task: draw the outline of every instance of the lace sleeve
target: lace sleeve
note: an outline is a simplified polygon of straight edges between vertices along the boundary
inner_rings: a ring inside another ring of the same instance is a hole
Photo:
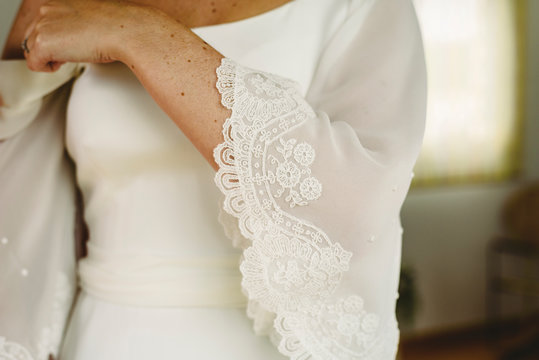
[[[217,71],[217,87],[222,96],[222,104],[233,111],[223,126],[224,142],[214,149],[214,158],[219,167],[214,180],[224,195],[223,210],[237,220],[223,222],[244,249],[240,270],[243,276],[242,287],[249,300],[248,315],[254,319],[256,332],[269,334],[281,353],[293,359],[394,359],[399,335],[394,312],[396,287],[400,262],[400,225],[398,214],[410,183],[410,175],[421,142],[425,107],[424,67],[421,44],[412,8],[405,5],[405,13],[392,6],[395,2],[380,1],[370,8],[365,27],[351,34],[346,48],[331,54],[336,60],[319,69],[306,100],[294,82],[276,75],[244,67],[225,57]],[[378,38],[384,44],[368,58],[359,58],[376,39],[364,42],[364,32],[369,32],[388,6],[393,12],[395,27]],[[397,63],[392,55],[400,51],[401,59]],[[392,80],[392,87],[379,85]],[[370,89],[367,98],[359,98]],[[380,67],[373,71],[374,62]]]

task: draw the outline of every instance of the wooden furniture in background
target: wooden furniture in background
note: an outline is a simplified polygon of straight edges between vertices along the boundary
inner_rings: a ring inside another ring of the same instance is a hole
[[[537,319],[539,294],[539,181],[521,187],[509,196],[502,209],[501,216],[503,233],[492,238],[487,250],[487,292],[486,303],[488,327],[488,336],[493,346],[501,344],[503,330],[500,326],[502,318],[501,294],[509,294],[520,297],[522,304],[520,315],[522,326],[522,331],[530,332],[529,325],[530,319]],[[500,359],[517,360],[526,359],[530,356],[537,356],[539,360],[539,324],[535,325],[525,340],[504,351]],[[511,268],[503,266],[506,259],[512,259]]]

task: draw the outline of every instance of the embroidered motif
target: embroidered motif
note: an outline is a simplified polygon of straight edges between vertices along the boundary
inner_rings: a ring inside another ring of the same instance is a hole
[[[255,329],[269,334],[278,346],[280,352],[294,360],[305,359],[388,359],[390,353],[395,357],[394,339],[397,324],[381,324],[378,315],[365,311],[361,296],[335,297],[335,293],[344,272],[348,270],[351,253],[329,239],[323,231],[307,221],[295,217],[281,208],[279,201],[291,207],[305,206],[322,196],[322,184],[310,171],[316,157],[315,151],[311,145],[286,135],[316,114],[300,95],[295,83],[277,76],[241,67],[225,57],[216,71],[218,77],[217,88],[222,96],[222,104],[233,112],[223,127],[224,142],[214,149],[214,158],[219,167],[214,180],[225,196],[222,209],[237,219],[241,235],[252,242],[245,246],[244,255],[240,268],[243,276],[242,287],[249,297],[248,314],[255,322]],[[267,321],[274,321],[273,332],[267,329]]]
[[[275,172],[268,170],[267,180],[273,185],[276,178],[280,187],[273,196],[279,198],[286,192],[285,200],[291,207],[300,206],[305,206],[310,201],[316,200],[321,196],[322,190],[322,186],[318,180],[314,177],[305,177],[305,175],[310,175],[312,170],[308,167],[314,162],[315,153],[314,149],[308,144],[304,142],[296,145],[297,139],[292,139],[286,140],[279,138],[280,146],[276,146],[276,151],[282,155],[282,161],[275,156],[271,155],[268,156],[269,163],[277,166]]]
[[[324,342],[324,338],[339,339],[331,345],[333,348],[330,354],[338,355],[338,359],[361,358],[357,355],[369,350],[376,337],[379,324],[378,316],[366,312],[363,307],[363,300],[358,296],[350,296],[345,299],[341,298],[333,305],[319,303],[309,309],[309,317],[302,313],[297,313],[278,316],[276,323],[281,332],[290,332],[301,342],[306,343],[310,342],[312,347],[318,347]],[[349,348],[353,345],[361,351],[356,350],[356,354],[351,354]],[[285,351],[290,350],[284,347]]]
[[[59,346],[62,340],[63,326],[69,310],[69,305],[71,297],[71,285],[66,274],[59,272],[57,275],[56,285],[52,307],[51,317],[48,326],[42,327],[40,339],[37,345],[38,357],[40,359],[47,359],[50,353],[56,357]]]
[[[33,360],[33,358],[28,350],[21,345],[17,343],[9,341],[4,337],[0,337],[0,360]]]
[[[54,293],[54,301],[52,307],[51,319],[48,326],[43,327],[41,330],[40,338],[37,344],[37,359],[48,359],[50,355],[56,356],[60,344],[62,339],[63,325],[69,309],[69,304],[71,296],[71,286],[68,278],[65,274],[60,272],[58,276]],[[5,337],[0,337],[0,360],[32,360],[33,358],[28,350],[21,345],[14,342],[7,341]]]
[[[68,314],[71,297],[71,286],[68,278],[66,274],[59,272],[57,278],[49,324],[41,329],[40,337],[37,345],[37,359],[48,359],[50,355],[57,355],[57,351],[62,340],[63,326],[65,320]],[[5,337],[0,337],[0,360],[28,360],[33,358],[28,350],[21,345],[14,342],[7,341]],[[5,241],[0,241],[4,245],[8,244],[7,237]],[[19,258],[13,258],[18,261]]]

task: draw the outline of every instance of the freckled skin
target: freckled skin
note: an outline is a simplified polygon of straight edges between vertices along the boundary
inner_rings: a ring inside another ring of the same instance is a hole
[[[212,1],[208,0],[131,0],[132,3],[154,7],[159,9],[186,26],[190,28],[194,27],[212,25],[245,19],[273,9],[291,0],[216,0]],[[20,44],[24,38],[25,32],[28,27],[39,12],[40,6],[49,0],[22,0],[22,3],[10,33],[7,39],[2,58],[5,59],[23,59],[24,57]],[[126,24],[122,23],[120,28],[127,29]],[[211,11],[215,8],[215,12]]]
[[[189,28],[218,24],[245,19],[271,10],[291,0],[135,0],[124,2],[89,0],[50,1],[45,8],[40,6],[47,0],[24,0],[10,33],[3,55],[5,59],[27,58],[27,62],[32,70],[46,72],[55,71],[66,62],[79,62],[102,63],[117,61],[127,64],[151,96],[188,138],[213,168],[218,169],[213,157],[213,150],[218,144],[223,142],[222,125],[230,115],[230,111],[222,106],[220,94],[215,87],[217,79],[215,71],[224,56],[193,33]],[[38,33],[40,37],[40,49],[36,48],[25,55],[20,46],[23,39],[28,35],[30,50]],[[177,91],[180,84],[184,92]]]
[[[193,27],[211,25],[239,20],[254,16],[272,9],[286,3],[291,0],[190,0],[131,0],[136,3],[153,6],[158,8],[170,15],[174,17],[188,27]]]

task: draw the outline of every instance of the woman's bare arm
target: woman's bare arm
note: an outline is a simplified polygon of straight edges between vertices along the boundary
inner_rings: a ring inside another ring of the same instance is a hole
[[[129,3],[106,1],[57,1],[46,2],[40,9],[39,14],[26,33],[30,52],[25,54],[29,68],[35,71],[54,71],[66,62],[101,62],[121,61],[130,67],[150,94],[215,169],[217,165],[213,159],[213,149],[224,140],[220,129],[231,112],[220,104],[220,95],[215,86],[217,79],[215,71],[223,56],[182,24],[163,12],[152,7],[140,6]]]
[[[230,116],[230,111],[221,105],[221,97],[216,87],[217,78],[215,70],[221,63],[222,55],[180,23],[165,17],[155,23],[160,25],[144,36],[128,37],[117,58],[129,66],[153,98],[197,148],[214,169],[218,169],[213,157],[213,149],[223,141],[222,130],[224,121]]]
[[[213,149],[223,141],[222,129],[226,118],[230,116],[230,111],[221,105],[219,93],[215,85],[217,81],[216,70],[223,56],[195,34],[184,24],[156,8],[122,1],[72,0],[51,0],[40,7],[39,14],[26,32],[30,52],[25,54],[29,68],[35,71],[56,71],[64,62],[86,62],[97,63],[120,61],[129,66],[153,98],[190,140],[213,168],[218,169],[213,157]],[[257,0],[256,5],[265,6],[272,2],[282,4],[284,0]]]

